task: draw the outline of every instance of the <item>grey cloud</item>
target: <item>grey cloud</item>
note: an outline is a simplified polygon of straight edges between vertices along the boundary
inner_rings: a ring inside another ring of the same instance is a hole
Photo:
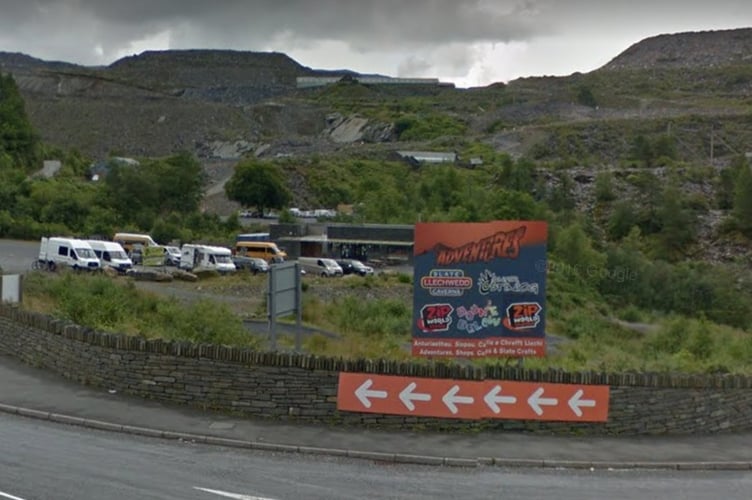
[[[55,23],[65,23],[67,29],[75,28],[78,14],[101,24],[117,38],[125,36],[129,30],[136,35],[177,24],[182,25],[186,33],[195,33],[207,37],[231,40],[244,39],[258,43],[286,30],[303,39],[344,39],[350,41],[356,49],[364,51],[415,44],[483,41],[502,41],[529,37],[537,31],[531,1],[445,0],[384,0],[364,2],[345,0],[294,0],[290,1],[268,0],[228,0],[212,2],[205,0],[137,0],[121,1],[83,0],[19,0],[2,2],[10,7],[11,16],[2,15],[5,20],[32,19],[42,22],[44,9],[54,13],[49,19],[50,29],[55,30]]]
[[[415,77],[424,75],[432,68],[433,64],[424,58],[412,55],[403,60],[398,66],[397,71],[397,76],[402,77]]]

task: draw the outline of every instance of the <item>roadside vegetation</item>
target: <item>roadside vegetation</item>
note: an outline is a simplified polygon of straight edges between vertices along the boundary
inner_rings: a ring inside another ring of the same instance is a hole
[[[595,289],[568,275],[558,263],[552,265],[548,287],[549,314],[547,318],[551,354],[545,358],[528,358],[523,362],[527,368],[556,368],[570,370],[711,373],[752,373],[752,342],[744,329],[709,321],[702,313],[694,317],[669,312],[647,311],[629,305],[613,315],[614,306],[604,301]],[[31,273],[25,281],[24,307],[103,331],[153,338],[229,345],[262,350],[268,347],[265,326],[252,333],[243,325],[245,315],[227,305],[220,297],[224,294],[248,296],[248,309],[263,317],[265,306],[263,300],[264,276],[214,277],[190,286],[205,293],[205,297],[185,300],[139,289],[130,279],[62,272],[57,274]],[[302,351],[313,355],[354,359],[378,359],[424,363],[428,360],[412,359],[410,352],[412,309],[410,276],[383,274],[366,278],[342,279],[306,278],[303,307],[303,324],[324,333],[303,336]],[[279,348],[293,350],[295,337],[280,334]],[[477,365],[513,363],[517,361],[488,359],[470,362]]]
[[[400,138],[425,141],[432,150],[458,151],[461,158],[480,157],[483,164],[472,169],[453,166],[413,166],[386,156],[349,154],[243,161],[228,184],[227,195],[245,205],[285,210],[295,199],[295,188],[301,185],[318,206],[353,205],[355,213],[336,219],[343,222],[412,223],[419,221],[473,221],[542,219],[549,221],[548,331],[564,340],[547,359],[525,359],[526,366],[550,366],[576,370],[630,370],[752,373],[752,279],[747,251],[738,251],[723,263],[709,263],[698,257],[707,241],[725,240],[747,250],[752,233],[752,174],[746,156],[726,151],[733,160],[724,169],[706,165],[703,155],[686,154],[695,146],[679,139],[675,130],[691,124],[681,120],[616,123],[593,130],[593,124],[547,124],[547,132],[526,157],[511,157],[468,137],[469,121],[457,117],[466,110],[443,108],[444,92],[404,100],[397,94],[381,108],[368,110],[394,123]],[[138,165],[123,164],[112,157],[107,175],[94,183],[89,177],[90,160],[77,153],[54,150],[42,144],[31,129],[12,78],[1,77],[0,94],[0,237],[35,240],[44,235],[110,236],[117,231],[149,232],[157,241],[229,243],[240,228],[237,217],[221,218],[200,211],[204,180],[198,160],[185,152],[164,158],[141,158]],[[189,306],[141,291],[121,279],[65,274],[52,281],[43,274],[32,274],[26,282],[27,306],[95,328],[134,335],[259,347],[259,339],[248,335],[239,316],[208,297]],[[309,281],[304,310],[307,323],[338,334],[340,339],[317,335],[305,340],[305,350],[318,355],[408,360],[411,316],[411,301],[381,296],[359,301],[361,289],[328,297],[312,293],[317,282]],[[566,84],[552,79],[552,89],[591,109],[608,98],[601,90],[606,83],[619,83],[607,75],[595,75]],[[498,87],[473,95],[466,104],[493,106],[539,98],[523,80],[511,88]],[[598,171],[588,203],[583,205],[570,171],[573,166],[590,166]],[[321,91],[319,99],[357,108],[362,87],[334,87]],[[43,158],[62,158],[62,170],[52,179],[31,176]],[[410,277],[386,279],[376,277],[361,281],[362,289],[409,286]],[[601,166],[593,145],[616,144],[610,152],[615,171]],[[699,234],[700,220],[712,212],[723,219],[711,234]],[[679,73],[666,73],[662,78],[691,86]],[[222,290],[228,280],[206,281],[201,286]],[[726,129],[743,128],[739,117],[724,121]],[[665,86],[665,99],[676,97],[677,87]],[[487,125],[497,130],[505,129],[504,120]],[[750,76],[741,71],[735,79],[746,83]],[[703,117],[691,123],[707,126]]]

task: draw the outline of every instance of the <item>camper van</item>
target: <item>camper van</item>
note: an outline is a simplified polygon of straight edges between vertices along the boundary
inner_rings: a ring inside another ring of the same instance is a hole
[[[221,273],[233,272],[237,270],[232,258],[232,254],[229,248],[215,246],[192,244],[184,244],[181,249],[181,256],[179,264],[179,268],[197,272],[195,271],[215,270]]]
[[[126,253],[123,247],[119,244],[111,241],[97,240],[87,240],[94,252],[97,258],[99,258],[101,267],[109,267],[114,269],[121,273],[125,273],[129,269],[133,268],[133,263]]]
[[[304,269],[306,273],[324,277],[336,277],[343,276],[343,270],[335,260],[330,258],[312,257],[300,257],[298,260],[302,269]]]
[[[126,252],[130,255],[135,245],[139,245],[142,247],[159,246],[148,234],[126,233],[116,233],[114,236],[112,241],[121,245]]]
[[[270,241],[236,241],[233,253],[237,256],[263,258],[268,264],[283,262],[287,259],[287,254],[278,248],[274,242]]]
[[[42,237],[40,243],[40,248],[38,258],[38,267],[43,267],[52,270],[62,267],[67,267],[76,270],[100,270],[100,261],[87,241],[79,239],[63,237]]]

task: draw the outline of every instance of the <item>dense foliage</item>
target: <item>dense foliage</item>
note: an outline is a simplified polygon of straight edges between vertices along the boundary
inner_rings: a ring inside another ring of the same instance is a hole
[[[246,160],[236,165],[234,173],[232,177],[225,186],[225,190],[229,199],[236,201],[247,207],[256,207],[260,213],[265,213],[266,209],[272,208],[280,209],[288,205],[291,199],[291,194],[287,187],[282,173],[275,164],[254,160]]]
[[[25,106],[12,75],[4,75],[0,72],[0,172],[15,166],[21,166],[29,164],[35,157],[38,140],[25,112]]]

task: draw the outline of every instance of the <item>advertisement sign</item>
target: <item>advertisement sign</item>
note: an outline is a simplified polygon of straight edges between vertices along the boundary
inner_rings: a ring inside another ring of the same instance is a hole
[[[481,223],[417,223],[415,227],[414,262],[414,298],[412,355],[419,357],[479,358],[484,357],[545,357],[545,304],[547,223],[543,221],[494,221]]]

